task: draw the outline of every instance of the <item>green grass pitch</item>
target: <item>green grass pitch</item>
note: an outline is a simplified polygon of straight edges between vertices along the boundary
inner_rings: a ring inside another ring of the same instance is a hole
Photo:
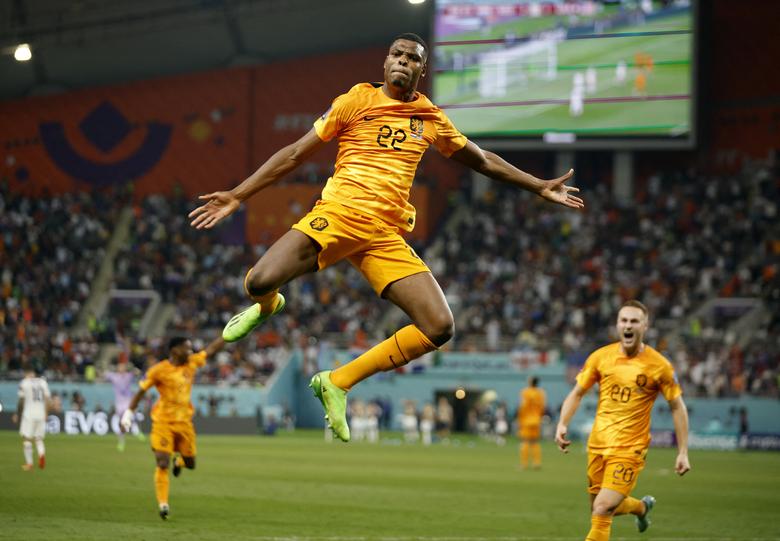
[[[647,94],[654,96],[691,94],[691,36],[687,34],[638,36],[564,41],[558,45],[557,76],[556,80],[530,79],[527,84],[509,88],[505,96],[484,98],[478,95],[479,67],[475,66],[460,74],[449,72],[434,74],[434,98],[461,131],[470,136],[531,135],[552,131],[574,132],[584,135],[679,135],[690,131],[690,108],[693,101],[686,99],[585,104],[583,116],[570,117],[568,103],[469,108],[446,108],[447,105],[556,99],[568,100],[575,71],[583,72],[592,65],[598,73],[598,91],[586,98],[604,98],[632,96],[636,70],[632,65],[635,53],[641,52],[653,55],[654,69],[648,78]],[[610,32],[641,32],[689,30],[692,24],[690,15],[676,15],[638,26],[613,27]],[[615,65],[620,59],[628,63],[628,78],[622,83],[615,81]],[[439,46],[447,53],[457,50],[472,52],[485,46],[475,45]],[[450,40],[473,39],[471,33],[446,38]]]
[[[565,456],[546,443],[542,471],[520,471],[515,440],[502,448],[488,442],[462,438],[459,445],[411,446],[385,440],[379,445],[324,443],[321,431],[300,431],[275,437],[199,436],[198,468],[171,479],[171,519],[165,523],[157,516],[153,488],[153,458],[147,444],[129,439],[125,453],[118,453],[112,437],[54,436],[47,438],[47,469],[23,473],[20,438],[14,432],[0,432],[0,539],[29,540],[176,539],[199,540],[289,540],[382,539],[395,541],[538,540],[583,540],[589,526],[587,499],[584,489],[585,456],[580,444]],[[776,510],[780,507],[780,455],[765,453],[692,452],[693,472],[681,479],[670,472],[674,451],[653,449],[635,494],[654,494],[658,499],[650,531],[639,536],[630,517],[617,517],[613,527],[613,539],[655,541],[780,539]]]

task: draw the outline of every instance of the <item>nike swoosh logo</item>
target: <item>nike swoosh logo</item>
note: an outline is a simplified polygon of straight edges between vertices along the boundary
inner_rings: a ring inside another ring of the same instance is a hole
[[[376,119],[377,117],[364,116],[364,121],[370,121]]]

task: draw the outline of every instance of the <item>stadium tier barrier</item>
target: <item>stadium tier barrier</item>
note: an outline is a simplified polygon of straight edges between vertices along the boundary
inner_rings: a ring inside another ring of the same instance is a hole
[[[404,402],[413,401],[419,410],[427,403],[435,403],[438,396],[446,396],[459,414],[455,391],[461,389],[466,392],[462,406],[471,406],[487,401],[504,403],[510,415],[517,409],[519,392],[525,386],[528,375],[538,376],[547,394],[547,405],[550,415],[554,418],[571,386],[566,376],[566,366],[562,363],[539,364],[539,360],[546,357],[491,353],[440,353],[406,367],[405,371],[378,374],[356,386],[350,394],[350,398],[368,401],[377,400],[390,410],[388,427],[399,429],[397,414],[403,411]],[[260,411],[261,423],[278,423],[285,419],[293,419],[297,427],[323,427],[322,409],[307,386],[313,370],[330,367],[354,358],[355,352],[337,351],[320,360],[320,367],[307,366],[300,352],[295,351],[267,387],[231,387],[194,385],[192,394],[197,420],[213,418],[239,418],[256,420]],[[690,412],[691,428],[696,434],[711,436],[724,434],[733,439],[739,431],[739,411],[746,408],[750,434],[780,435],[780,401],[771,398],[751,397],[713,399],[685,397]],[[111,385],[101,383],[50,382],[51,391],[63,397],[63,410],[72,409],[68,400],[76,390],[84,399],[83,412],[111,411],[114,399]],[[586,435],[596,409],[596,390],[588,394],[572,422],[573,432]],[[665,401],[661,397],[656,403],[653,415],[653,428],[663,440],[662,434],[673,429],[671,414]],[[16,406],[18,382],[0,381],[0,401],[4,412],[13,412]],[[75,419],[85,427],[88,420]],[[254,424],[249,432],[254,434],[258,425]]]

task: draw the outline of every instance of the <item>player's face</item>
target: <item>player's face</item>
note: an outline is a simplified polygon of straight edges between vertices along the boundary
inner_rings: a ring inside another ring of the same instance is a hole
[[[625,351],[630,352],[636,351],[642,342],[645,333],[648,327],[648,323],[647,318],[642,310],[636,307],[628,306],[622,308],[619,312],[616,325],[619,339]]]
[[[416,89],[420,77],[425,74],[426,62],[424,47],[419,43],[408,40],[396,40],[391,46],[384,64],[384,75],[386,83],[402,90]]]
[[[193,353],[193,348],[191,340],[187,340],[172,350],[173,356],[177,362],[182,362],[186,360],[188,356]]]

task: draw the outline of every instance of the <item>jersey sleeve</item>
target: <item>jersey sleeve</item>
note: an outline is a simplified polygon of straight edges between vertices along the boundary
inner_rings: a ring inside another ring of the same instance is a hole
[[[160,364],[159,363],[149,368],[142,380],[139,382],[139,386],[142,390],[146,391],[157,383],[160,370],[159,368]]]
[[[585,390],[590,389],[594,384],[600,380],[600,374],[598,370],[598,365],[599,357],[596,353],[592,353],[587,359],[584,365],[576,377],[576,381],[579,386]]]
[[[668,361],[664,360],[660,377],[659,382],[660,391],[666,399],[667,401],[671,401],[682,395],[682,390],[681,388],[673,367]]]
[[[461,134],[446,115],[440,110],[438,117],[434,122],[436,130],[436,137],[433,143],[435,147],[443,156],[448,157],[465,146],[467,142],[467,138]]]
[[[340,133],[352,116],[355,110],[354,105],[354,101],[350,93],[346,93],[339,96],[335,99],[330,107],[314,122],[314,128],[317,134],[322,141],[327,142],[331,140]]]
[[[191,354],[188,358],[188,362],[197,368],[206,365],[207,354],[205,350],[195,353]]]

